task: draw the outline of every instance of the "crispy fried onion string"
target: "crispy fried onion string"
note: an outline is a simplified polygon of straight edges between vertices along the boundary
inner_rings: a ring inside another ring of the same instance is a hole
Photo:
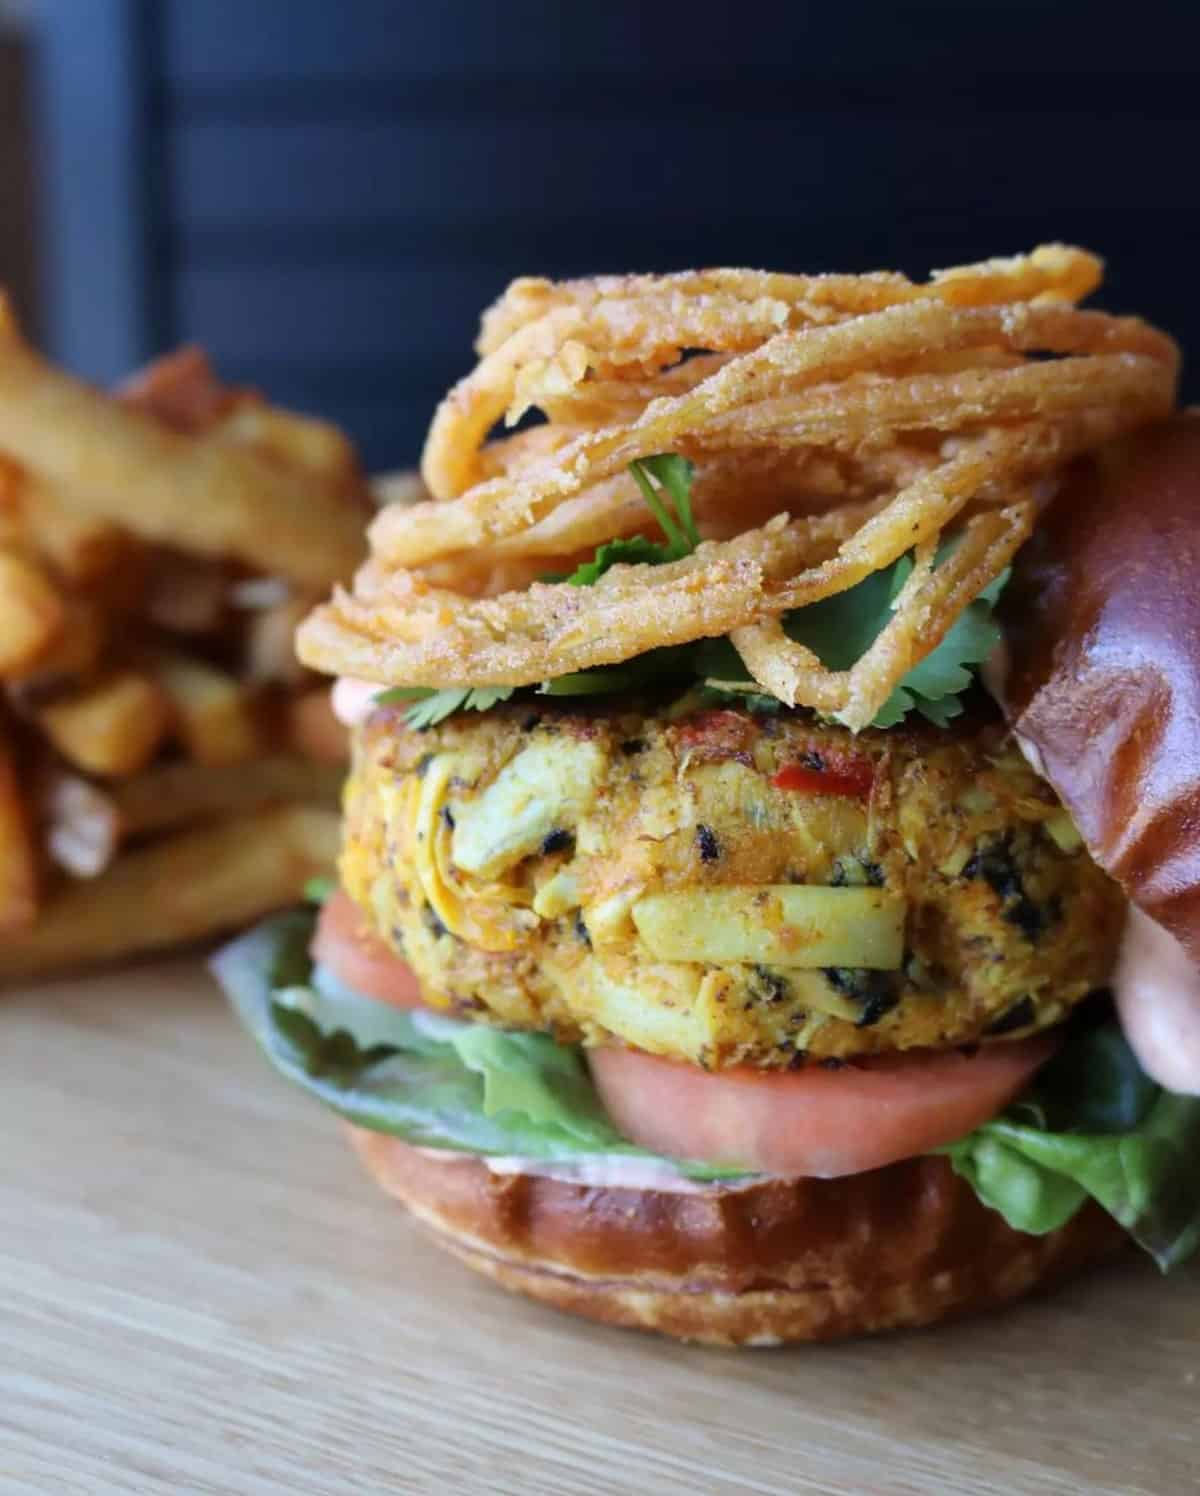
[[[730,270],[568,282],[518,281],[484,317],[478,367],[446,398],[432,425],[423,466],[432,501],[384,509],[372,526],[372,556],[350,593],[341,591],[303,625],[299,647],[306,664],[391,685],[519,685],[631,658],[650,649],[730,632],[754,680],[781,700],[835,714],[856,729],[868,723],[905,673],[936,646],[963,607],[1003,569],[1034,523],[1034,484],[1072,457],[1171,409],[1179,359],[1172,340],[1143,323],[1074,307],[1099,281],[1099,261],[1081,251],[1051,245],[1026,256],[938,273],[924,286],[897,275],[803,277]],[[567,568],[607,539],[655,530],[627,467],[632,461],[671,450],[695,462],[694,506],[705,542],[693,555],[663,566],[617,565],[590,588],[536,581],[542,571]],[[917,561],[888,626],[852,670],[833,673],[783,632],[782,614],[845,589],[912,550]],[[491,426],[536,404],[549,423],[489,444]],[[935,568],[939,540],[952,525],[961,532],[958,546]]]

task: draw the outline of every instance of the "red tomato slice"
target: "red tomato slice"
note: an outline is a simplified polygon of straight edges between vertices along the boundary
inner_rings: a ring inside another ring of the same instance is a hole
[[[329,968],[338,979],[354,992],[405,1009],[424,1007],[418,982],[413,970],[367,928],[363,916],[348,895],[340,890],[324,902],[311,949],[313,960]]]
[[[630,1049],[606,1047],[587,1052],[592,1075],[611,1120],[631,1141],[660,1153],[790,1177],[832,1178],[860,1173],[927,1152],[961,1137],[1000,1112],[1055,1050],[1056,1039],[1045,1036],[986,1046],[969,1056],[958,1052],[875,1057],[829,1070],[818,1065],[795,1072],[762,1071],[741,1067],[716,1073]]]

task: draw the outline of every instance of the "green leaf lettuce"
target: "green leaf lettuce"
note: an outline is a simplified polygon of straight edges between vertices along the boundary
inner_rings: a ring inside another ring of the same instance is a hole
[[[1115,1023],[1073,1039],[1056,1060],[1042,1071],[1030,1093],[1002,1115],[945,1150],[957,1172],[971,1183],[980,1197],[1017,1229],[1040,1235],[1064,1224],[1089,1196],[1099,1202],[1165,1270],[1180,1264],[1200,1247],[1200,1098],[1176,1096],[1154,1085],[1142,1072]]]
[[[695,1180],[748,1179],[753,1175],[696,1161],[663,1159],[626,1141],[607,1118],[578,1047],[558,1044],[547,1035],[505,1031],[422,1011],[408,1012],[361,997],[312,964],[307,953],[315,915],[307,909],[275,918],[219,953],[213,967],[240,1017],[275,1068],[351,1122],[425,1147],[485,1156],[516,1156],[567,1167],[615,1157],[648,1161]],[[958,1173],[1017,1230],[1044,1235],[1067,1222],[1089,1197],[1099,1202],[1167,1270],[1200,1249],[1200,1099],[1170,1095],[1145,1077],[1114,1023],[1072,1037],[1024,1096],[1004,1114],[943,1150]]]
[[[303,911],[276,917],[223,950],[214,960],[215,972],[239,1016],[273,1066],[352,1123],[423,1146],[486,1156],[514,1156],[570,1165],[600,1155],[669,1162],[688,1178],[709,1179],[735,1176],[740,1172],[700,1163],[664,1161],[625,1140],[606,1117],[578,1047],[559,1045],[547,1035],[511,1032],[431,1014],[406,1012],[349,992],[325,972],[313,973],[307,952],[312,930],[312,912]]]

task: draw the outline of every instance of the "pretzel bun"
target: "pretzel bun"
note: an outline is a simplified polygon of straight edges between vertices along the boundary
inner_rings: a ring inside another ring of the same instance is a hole
[[[1061,1230],[1039,1238],[1012,1230],[941,1158],[925,1157],[837,1180],[772,1180],[746,1188],[706,1188],[687,1193],[587,1185],[527,1174],[494,1174],[474,1156],[434,1155],[388,1136],[351,1127],[351,1140],[377,1182],[400,1201],[456,1258],[510,1290],[591,1319],[726,1346],[767,1346],[921,1325],[1001,1305],[1109,1255],[1128,1238],[1097,1206],[1089,1205]]]
[[[1194,964],[1200,964],[1200,413],[1188,413],[1107,450],[1073,470],[1019,555],[1001,606],[1010,667],[1001,692],[1006,713],[1038,768],[1054,786],[1073,817],[1094,860],[1121,884],[1130,901],[1176,938]]]

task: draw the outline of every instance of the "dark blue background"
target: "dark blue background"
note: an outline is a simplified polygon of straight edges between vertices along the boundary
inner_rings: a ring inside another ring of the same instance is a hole
[[[182,338],[206,343],[226,374],[347,424],[376,466],[413,460],[437,396],[468,367],[477,315],[512,276],[733,263],[806,270],[899,267],[914,273],[1059,237],[1099,249],[1111,263],[1106,305],[1147,315],[1186,339],[1200,340],[1197,270],[1197,7],[941,0],[918,3],[694,3],[550,0],[47,0],[40,25],[44,201],[51,253],[47,311],[55,351],[85,373],[106,378]]]

